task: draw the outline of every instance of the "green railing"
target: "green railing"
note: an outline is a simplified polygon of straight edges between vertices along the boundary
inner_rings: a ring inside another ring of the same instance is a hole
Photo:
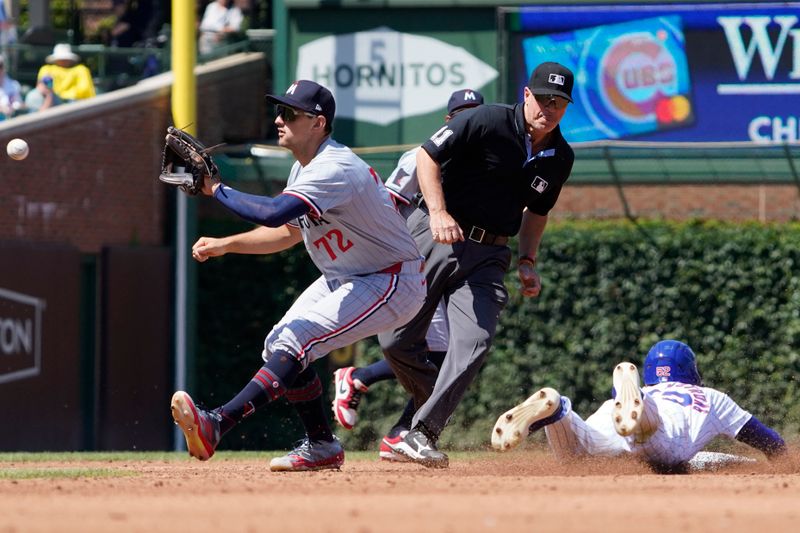
[[[772,144],[768,145],[745,142],[695,143],[669,143],[614,141],[580,143],[575,145],[576,158],[571,181],[587,184],[619,184],[745,183],[800,184],[800,144]]]

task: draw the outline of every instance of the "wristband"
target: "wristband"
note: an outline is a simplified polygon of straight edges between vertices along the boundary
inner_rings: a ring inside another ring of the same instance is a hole
[[[518,260],[518,264],[522,264],[523,262],[527,262],[531,264],[531,267],[535,268],[536,264],[536,259],[528,256],[521,256]]]

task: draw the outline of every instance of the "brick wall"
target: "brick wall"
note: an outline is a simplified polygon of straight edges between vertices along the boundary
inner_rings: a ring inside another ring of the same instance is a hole
[[[126,244],[161,245],[165,243],[168,187],[157,181],[165,128],[171,123],[170,104],[171,73],[166,73],[129,88],[0,123],[0,147],[18,136],[28,141],[31,152],[25,161],[14,161],[5,156],[0,157],[0,240],[15,240],[70,243],[85,253],[95,253],[105,245]],[[210,145],[231,139],[258,138],[263,127],[266,63],[262,54],[240,54],[198,67],[198,130],[201,139]]]
[[[755,220],[765,222],[783,222],[800,218],[800,188],[792,185],[758,185],[738,184],[716,185],[625,185],[623,191],[630,212],[637,217],[682,220],[697,218],[737,221]],[[582,219],[597,218],[619,218],[625,216],[625,208],[618,189],[612,186],[595,186],[573,185],[567,183],[551,216],[555,219],[578,218]]]

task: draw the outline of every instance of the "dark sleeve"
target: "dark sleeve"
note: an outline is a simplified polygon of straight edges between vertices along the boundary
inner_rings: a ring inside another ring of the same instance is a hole
[[[474,136],[481,114],[477,113],[478,108],[473,112],[466,111],[458,114],[438,130],[421,146],[440,166],[460,152],[464,152]]]
[[[227,208],[245,220],[268,227],[279,227],[309,212],[311,208],[298,197],[286,194],[280,194],[274,198],[244,193],[223,185],[214,192],[214,197]]]
[[[763,452],[769,459],[787,452],[786,445],[784,441],[776,431],[766,426],[762,423],[753,415],[748,422],[744,425],[737,435],[736,439]]]
[[[574,153],[570,147],[565,142],[564,146],[559,148],[563,153],[555,157],[559,157],[558,161],[553,164],[554,169],[553,174],[553,184],[549,185],[548,188],[543,195],[537,197],[532,195],[527,205],[528,209],[532,212],[541,216],[546,216],[555,205],[558,199],[563,186],[569,177],[574,163]]]

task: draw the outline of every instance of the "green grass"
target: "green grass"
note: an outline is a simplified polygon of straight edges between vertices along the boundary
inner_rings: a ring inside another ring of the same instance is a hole
[[[145,461],[196,461],[183,452],[141,452],[122,451],[118,452],[0,452],[0,463],[75,462],[102,462],[107,463]],[[272,451],[220,451],[215,454],[212,461],[268,460],[273,457],[284,454],[286,450],[274,450]],[[377,451],[346,451],[347,461],[373,461],[377,459]],[[447,453],[453,459],[467,460],[484,458],[490,452],[478,451]]]
[[[125,471],[117,469],[101,468],[2,468],[0,471],[0,480],[43,479],[68,479],[91,478],[109,478],[135,476],[136,472]]]

